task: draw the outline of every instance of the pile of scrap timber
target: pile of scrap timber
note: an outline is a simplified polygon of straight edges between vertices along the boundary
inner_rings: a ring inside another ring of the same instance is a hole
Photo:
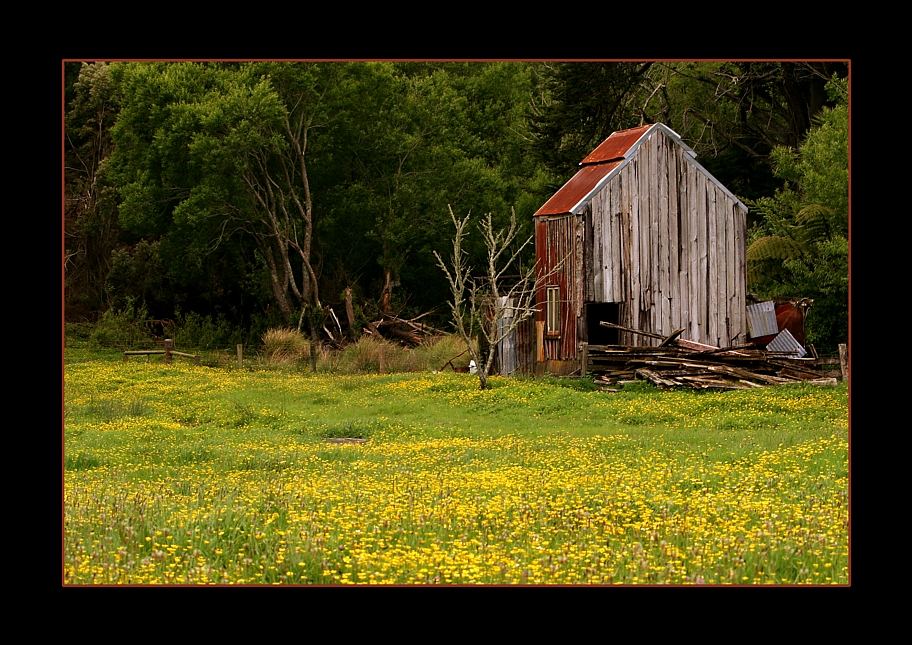
[[[597,382],[606,386],[638,378],[647,380],[661,388],[688,387],[702,389],[743,389],[803,381],[821,384],[836,384],[835,378],[824,378],[814,367],[814,359],[797,358],[792,355],[746,346],[720,348],[679,339],[682,329],[667,337],[663,337],[624,328],[628,331],[662,339],[660,346],[634,346],[588,345],[587,371],[597,375]]]
[[[370,335],[399,343],[404,346],[414,347],[419,345],[430,336],[442,335],[444,332],[417,320],[429,314],[425,313],[413,319],[406,319],[390,314],[383,314],[379,320],[368,323],[367,327],[362,330],[365,335]]]

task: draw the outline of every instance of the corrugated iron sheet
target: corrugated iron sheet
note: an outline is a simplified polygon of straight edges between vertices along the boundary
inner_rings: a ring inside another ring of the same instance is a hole
[[[524,374],[533,374],[535,369],[535,354],[536,348],[535,321],[533,317],[530,317],[520,322],[515,331],[515,341],[514,345],[516,356],[516,372]]]
[[[766,349],[770,351],[779,352],[786,352],[795,355],[800,359],[807,355],[807,351],[794,337],[788,329],[784,329],[767,345]]]
[[[518,373],[523,374],[533,374],[535,367],[535,322],[533,317],[528,317],[518,323],[514,330],[499,343],[494,367],[496,374],[507,375]],[[500,324],[506,324],[506,319],[501,319]],[[502,333],[502,328],[498,331]]]
[[[746,306],[749,336],[756,338],[768,335],[775,335],[779,332],[775,311],[775,306],[773,301],[767,301],[755,304]]]
[[[585,158],[580,162],[583,166],[621,159],[625,157],[627,152],[653,124],[648,124],[642,126],[614,132]]]
[[[534,216],[567,214],[577,204],[612,170],[619,165],[620,161],[583,167],[567,182],[541,207],[535,212]]]

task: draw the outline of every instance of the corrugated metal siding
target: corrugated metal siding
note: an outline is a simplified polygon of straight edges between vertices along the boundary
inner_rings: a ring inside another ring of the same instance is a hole
[[[773,301],[767,301],[746,306],[748,329],[749,333],[752,338],[756,338],[769,335],[775,335],[779,332],[775,311],[775,305]]]
[[[803,358],[807,353],[806,349],[795,339],[788,329],[784,329],[767,345],[766,349],[770,351],[779,352],[786,352],[795,355],[799,358]]]
[[[535,324],[534,317],[529,317],[522,321],[516,328],[514,345],[516,356],[516,373],[527,374],[533,374],[535,369]]]
[[[510,335],[502,340],[498,347],[498,352],[495,362],[495,372],[502,375],[519,374],[533,374],[535,367],[535,318],[530,316],[519,323]]]
[[[554,274],[541,283],[536,300],[539,305],[536,320],[545,321],[546,286],[558,286],[560,290],[560,334],[558,338],[549,338],[546,333],[544,340],[545,360],[571,360],[577,357],[577,320],[580,313],[582,292],[579,269],[582,252],[582,229],[579,216],[569,216],[537,219],[535,223],[535,239],[540,275],[546,275],[560,266]]]

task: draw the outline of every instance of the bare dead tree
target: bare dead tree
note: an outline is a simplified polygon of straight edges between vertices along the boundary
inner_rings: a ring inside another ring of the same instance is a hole
[[[504,277],[512,269],[515,273],[522,252],[532,243],[534,236],[529,236],[522,244],[517,244],[518,227],[515,212],[511,209],[510,223],[507,229],[495,230],[490,212],[483,218],[479,226],[486,248],[487,264],[482,275],[474,278],[463,245],[471,215],[459,220],[450,207],[449,211],[455,229],[449,266],[438,253],[434,252],[438,265],[447,277],[452,297],[450,304],[454,327],[467,346],[470,356],[478,367],[480,389],[487,389],[489,373],[493,364],[496,345],[514,331],[521,322],[536,312],[534,298],[537,288],[559,269],[560,265],[545,273],[538,271],[537,263],[520,272],[519,278],[508,287],[504,286]],[[485,357],[472,341],[478,333],[490,349]],[[504,316],[509,311],[512,316]]]

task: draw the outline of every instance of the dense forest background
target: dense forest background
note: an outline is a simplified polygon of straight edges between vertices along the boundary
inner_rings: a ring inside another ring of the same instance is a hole
[[[67,322],[92,322],[116,316],[170,321],[200,347],[256,341],[268,327],[288,325],[317,330],[328,306],[340,313],[346,293],[350,294],[357,328],[384,312],[409,317],[431,311],[424,320],[446,327],[448,288],[431,252],[447,250],[452,233],[448,204],[458,214],[492,212],[496,221],[506,222],[513,207],[528,236],[534,211],[574,173],[581,158],[613,131],[659,120],[677,131],[696,152],[701,163],[749,206],[749,289],[758,297],[812,297],[816,302],[808,318],[809,340],[826,352],[848,337],[848,67],[846,63],[418,63],[95,63],[65,63],[65,314]],[[468,250],[478,264],[483,250],[476,234]]]

